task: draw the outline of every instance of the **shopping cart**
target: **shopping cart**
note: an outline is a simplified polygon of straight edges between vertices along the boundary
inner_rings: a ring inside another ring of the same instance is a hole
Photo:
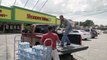
[[[14,60],[18,60],[18,57],[17,56],[19,55],[17,53],[18,53],[18,44],[19,44],[19,42],[21,41],[21,35],[17,35],[14,37]],[[20,38],[20,39],[17,39],[17,38]],[[17,57],[17,58],[16,58]]]
[[[53,41],[51,38],[47,38],[47,40],[46,38],[43,44],[44,46],[48,48],[48,47],[51,48],[50,54],[49,54],[50,56],[49,58],[47,54],[46,58],[50,60],[52,59],[52,55],[51,57],[52,53],[52,49]],[[47,46],[46,43],[48,41],[50,41],[50,45]],[[46,53],[50,53],[49,52],[48,50]]]

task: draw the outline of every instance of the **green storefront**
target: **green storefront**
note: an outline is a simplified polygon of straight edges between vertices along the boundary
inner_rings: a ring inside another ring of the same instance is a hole
[[[27,24],[49,24],[56,25],[57,23],[56,19],[57,21],[56,16],[54,16],[47,14],[43,13],[30,10],[18,7],[14,6],[10,7],[12,8],[3,7],[5,6],[0,6],[0,31],[3,32],[9,33],[12,32],[10,33],[14,32],[12,33],[17,32],[21,32],[21,30],[22,30],[24,25]]]

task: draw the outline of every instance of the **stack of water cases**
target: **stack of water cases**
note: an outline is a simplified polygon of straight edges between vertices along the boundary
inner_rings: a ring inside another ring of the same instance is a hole
[[[34,55],[33,56],[33,60],[36,60],[34,59],[39,60],[51,60],[51,54],[52,50],[51,47],[47,47],[42,45],[36,45],[38,46],[33,46],[32,51]]]
[[[31,48],[30,49],[30,44],[27,42],[22,42],[20,44],[19,42],[19,47],[18,51],[19,49],[18,55],[19,53],[19,60],[51,60],[51,55],[52,49],[49,45],[48,47],[41,45],[34,46]]]
[[[20,42],[18,46],[18,52],[19,60],[26,60],[26,53],[25,49],[26,49],[30,48],[30,44],[27,42]]]

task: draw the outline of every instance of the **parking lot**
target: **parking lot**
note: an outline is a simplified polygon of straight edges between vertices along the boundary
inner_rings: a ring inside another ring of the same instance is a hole
[[[87,41],[83,41],[83,45],[86,45],[90,47],[87,49],[87,50],[75,53],[74,52],[74,57],[78,60],[107,60],[107,34],[102,34],[100,35],[94,39],[91,39]]]
[[[93,39],[82,41],[84,46],[85,45],[89,46],[90,47],[86,50],[74,53],[73,54],[75,59],[80,60],[107,60],[107,56],[106,58],[107,54],[107,34],[100,34],[99,36],[94,39]],[[14,37],[17,35],[21,35],[19,34],[4,34],[6,35],[2,34],[0,36],[0,60],[15,60],[13,59],[14,57]],[[18,40],[20,40],[20,37],[17,37]],[[6,40],[7,42],[7,47],[6,44]]]

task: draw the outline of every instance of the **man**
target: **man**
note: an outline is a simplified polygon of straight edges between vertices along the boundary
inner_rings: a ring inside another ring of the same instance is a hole
[[[52,42],[47,41],[49,42],[44,45],[50,45],[48,44],[52,43],[52,50],[53,48],[52,53],[53,60],[60,60],[57,52],[56,46],[56,42],[59,41],[59,38],[57,34],[52,32],[53,28],[52,30],[52,26],[49,26],[48,28],[48,32],[45,34],[43,36],[40,40],[40,43],[43,44],[46,39],[50,38],[52,41]]]
[[[65,42],[67,42],[68,46],[70,43],[70,41],[67,35],[69,34],[69,31],[70,33],[72,29],[72,25],[71,22],[64,18],[63,15],[61,15],[59,16],[60,20],[60,27],[61,27],[63,23],[64,29],[65,33],[64,31],[61,41],[61,46],[63,47]]]

